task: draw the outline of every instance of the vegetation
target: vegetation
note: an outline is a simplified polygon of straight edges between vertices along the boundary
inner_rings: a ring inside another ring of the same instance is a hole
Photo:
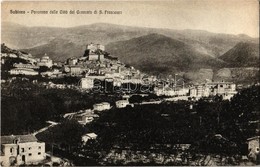
[[[49,143],[53,144],[54,143],[59,145],[60,147],[65,148],[70,151],[73,148],[78,148],[81,144],[81,137],[84,133],[85,131],[84,129],[77,121],[73,120],[63,120],[61,123],[51,128],[44,132],[37,135],[37,138],[41,140],[46,142],[47,144]]]
[[[225,61],[229,64],[230,67],[245,67],[243,66],[249,67],[253,66],[254,67],[259,67],[259,45],[255,43],[247,42],[241,42],[237,44],[231,49],[221,56],[219,58]]]
[[[120,97],[114,96],[110,96],[106,94],[99,95],[90,93],[80,92],[78,90],[68,89],[47,89],[37,84],[34,84],[27,79],[18,78],[5,83],[1,83],[1,119],[2,117],[1,126],[1,135],[21,134],[25,133],[29,133],[41,128],[45,126],[47,120],[59,121],[65,113],[78,111],[82,109],[92,108],[93,104],[106,101],[113,104]]]
[[[224,154],[237,154],[243,152],[244,144],[247,138],[260,134],[256,125],[253,126],[249,121],[255,121],[259,112],[259,98],[260,86],[254,86],[244,90],[235,96],[231,102],[222,100],[221,96],[213,99],[202,99],[197,102],[181,101],[174,103],[165,103],[153,105],[140,105],[133,108],[129,107],[124,109],[115,109],[102,113],[99,119],[93,123],[87,126],[89,130],[98,133],[98,141],[100,149],[110,149],[115,147],[136,149],[139,150],[149,150],[153,146],[159,144],[161,149],[165,151],[165,144],[191,143],[197,152],[208,152]],[[194,105],[194,109],[189,109],[190,104]]]
[[[65,149],[72,151],[76,151],[95,159],[102,150],[110,150],[114,148],[129,148],[133,150],[149,150],[153,149],[170,153],[175,151],[173,148],[174,144],[184,144],[188,143],[192,144],[192,151],[203,153],[211,153],[233,155],[243,152],[243,145],[248,137],[259,135],[259,130],[257,126],[257,121],[259,117],[259,104],[260,86],[253,86],[243,90],[233,97],[231,101],[226,101],[219,97],[201,99],[197,102],[191,101],[165,102],[160,104],[138,105],[121,109],[114,108],[100,113],[100,117],[92,123],[87,125],[83,128],[76,121],[64,121],[62,118],[63,114],[80,110],[80,109],[91,108],[94,103],[106,101],[114,105],[115,101],[121,98],[114,94],[101,94],[85,93],[70,89],[47,89],[36,84],[32,84],[28,79],[19,78],[2,84],[1,113],[1,135],[19,134],[32,132],[46,125],[46,120],[52,120],[61,122],[62,123],[42,133],[38,134],[38,138],[50,144],[54,143]],[[82,134],[89,132],[95,132],[98,136],[97,140],[88,143],[82,149],[74,149],[80,147],[82,143],[80,139]],[[129,101],[137,102],[154,96],[150,95],[142,99],[138,96],[133,96]],[[190,105],[193,105],[193,109],[190,109]]]
[[[28,62],[28,61],[18,57],[17,58],[3,57],[5,58],[1,58],[3,59],[5,63],[1,65],[1,71],[8,71],[14,67],[12,66],[16,63],[17,64],[21,63],[23,64],[27,64]]]

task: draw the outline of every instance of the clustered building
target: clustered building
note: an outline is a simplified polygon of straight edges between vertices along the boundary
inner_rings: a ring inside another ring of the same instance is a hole
[[[1,63],[4,64],[9,60],[12,59],[16,59],[21,61],[24,63],[14,63],[12,68],[8,71],[11,75],[28,75],[26,76],[35,75],[39,75],[40,73],[40,67],[46,67],[50,69],[52,69],[53,65],[54,65],[52,60],[45,54],[42,58],[38,59],[39,58],[34,58],[32,55],[21,51],[13,50],[2,44],[1,47]]]
[[[229,99],[236,93],[236,85],[229,82],[208,82],[204,84],[194,85],[188,88],[180,88],[175,86],[163,85],[157,84],[161,82],[158,78],[141,73],[133,67],[129,67],[117,60],[117,58],[110,56],[105,50],[105,45],[91,43],[86,46],[86,49],[84,55],[78,58],[74,57],[70,58],[63,64],[54,63],[46,54],[41,59],[34,59],[30,54],[10,49],[3,45],[2,46],[4,52],[2,52],[1,57],[7,57],[20,58],[28,62],[27,64],[20,63],[18,64],[14,64],[12,69],[8,72],[12,75],[40,75],[43,77],[53,78],[67,76],[76,76],[81,78],[80,82],[78,86],[83,90],[90,90],[99,86],[95,84],[95,81],[105,81],[112,84],[113,86],[120,87],[121,85],[130,83],[135,84],[148,84],[155,85],[154,93],[159,96],[163,95],[166,96],[187,96],[197,98],[219,95],[222,95],[224,99]],[[47,68],[47,71],[40,71],[41,66]],[[5,63],[4,58],[1,63]]]
[[[13,64],[13,68],[8,72],[12,75],[40,75],[44,77],[77,76],[82,77],[79,85],[81,89],[93,89],[95,86],[95,80],[98,80],[112,82],[114,86],[120,86],[125,83],[146,84],[153,84],[159,80],[156,77],[143,74],[138,70],[133,67],[129,67],[117,60],[117,58],[109,56],[103,45],[91,43],[87,45],[84,55],[79,58],[70,58],[63,64],[52,63],[54,62],[45,54],[42,58],[38,59],[33,58],[32,55],[23,52],[12,50],[2,45],[5,51],[1,53],[1,63],[5,64],[6,58],[19,58],[24,60],[28,63]],[[10,136],[1,136],[1,156],[0,165],[3,166],[38,164],[46,159],[45,148],[45,142],[39,142],[35,136],[31,135],[12,135]],[[194,85],[188,88],[183,87],[181,88],[175,86],[171,87],[170,85],[155,85],[154,93],[159,96],[185,96],[199,99],[197,98],[221,95],[225,99],[229,99],[237,93],[235,84],[230,82],[207,82],[204,84],[200,84]],[[106,102],[93,104],[93,110],[84,110],[74,113],[66,113],[63,118],[76,120],[83,125],[90,123],[100,116],[95,113],[111,109],[110,103]],[[248,139],[248,148],[249,154],[248,156],[255,160],[259,159],[259,145],[260,137],[256,136]],[[128,97],[121,100],[116,101],[115,107],[120,108],[124,108],[128,106],[133,106],[133,104],[129,104]],[[88,133],[82,136],[82,140],[85,145],[90,139],[96,140],[97,136],[95,133]],[[49,87],[54,88],[65,88],[65,85],[49,83]],[[48,71],[40,72],[41,67],[46,67]],[[162,159],[161,154],[158,159]],[[180,147],[187,146],[185,145],[180,145]],[[61,68],[54,68],[54,66],[59,67]],[[115,156],[113,152],[112,156]]]
[[[160,87],[156,87],[154,90],[155,94],[159,96],[163,95],[168,96],[187,96],[198,99],[198,98],[205,97],[214,96],[219,95],[223,97],[223,99],[228,99],[228,100],[232,97],[237,93],[235,84],[231,82],[225,82],[221,81],[223,82],[208,82],[204,84],[200,84],[191,86],[192,87],[187,88],[181,87],[183,88],[173,87],[169,87],[164,85]]]
[[[197,85],[191,88],[190,89],[189,95],[192,97],[203,97],[214,96],[219,95],[223,97],[223,99],[229,99],[234,96],[237,92],[236,89],[236,85],[233,83],[229,82],[225,82],[221,81],[223,82],[211,82],[201,85]]]

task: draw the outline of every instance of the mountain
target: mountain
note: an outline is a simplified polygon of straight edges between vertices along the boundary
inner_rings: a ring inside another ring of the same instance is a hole
[[[167,37],[163,35],[157,34],[151,34],[128,40],[111,43],[107,45],[107,51],[118,57],[123,63],[129,64],[143,71],[149,71],[149,73],[158,74],[158,73],[169,74],[179,71],[184,71],[196,69],[201,68],[212,68],[221,67],[225,65],[223,61],[205,54],[199,52],[191,46],[181,41]]]
[[[12,48],[20,49],[39,46],[47,43],[57,37],[62,35],[63,28],[40,27],[29,27],[14,23],[7,22],[3,22],[1,25],[1,41],[7,45]]]
[[[77,45],[69,40],[58,38],[56,38],[52,40],[45,44],[28,49],[22,49],[22,51],[31,53],[34,56],[40,58],[46,53],[47,55],[56,61],[60,61],[62,62],[67,59],[73,57],[79,57],[83,56],[86,46],[83,46]]]
[[[230,67],[248,67],[253,66],[257,67],[260,65],[259,60],[259,45],[254,43],[246,42],[240,42],[231,49],[221,56],[219,58],[223,60],[228,63]]]
[[[3,22],[1,26],[2,42],[14,49],[19,49],[30,53],[36,57],[42,57],[45,53],[55,61],[64,61],[70,57],[81,57],[85,51],[86,44],[93,42],[105,45],[107,51],[124,62],[134,66],[144,72],[156,74],[161,74],[166,75],[181,71],[186,73],[184,76],[191,80],[204,80],[204,76],[209,79],[219,79],[237,76],[234,72],[231,76],[229,71],[234,69],[227,70],[223,70],[218,73],[218,69],[237,67],[242,72],[237,75],[243,75],[244,67],[255,66],[255,55],[259,55],[259,50],[257,46],[259,45],[259,38],[252,38],[244,34],[235,35],[214,33],[202,30],[193,30],[189,29],[183,30],[164,29],[156,28],[134,27],[103,23],[99,23],[68,28],[50,27],[31,27],[8,22]],[[250,76],[253,70],[250,69],[245,72]]]
[[[135,38],[154,33],[161,34],[174,39],[181,41],[190,45],[198,51],[203,54],[207,54],[213,57],[217,57],[223,54],[230,49],[240,42],[250,41],[251,42],[257,43],[259,39],[248,37],[250,36],[242,35],[219,34],[201,30],[177,30],[169,29],[151,28],[139,27],[125,26],[112,24],[102,23],[98,23],[87,25],[72,27],[68,28],[48,27],[30,27],[8,22],[3,22],[1,26],[2,42],[9,46],[13,48],[20,49],[27,49],[46,44],[57,38],[66,40],[80,46],[84,46],[88,43],[92,42],[96,43],[100,43],[104,45],[114,42],[127,40]]]
[[[88,43],[92,42],[95,43],[100,43],[104,45],[108,44],[109,42],[113,42],[122,40],[126,40],[140,36],[145,35],[149,32],[144,28],[137,28],[110,24],[100,23],[93,24],[68,28],[46,27],[30,27],[8,22],[3,22],[1,29],[2,33],[2,41],[7,45],[14,48],[21,49],[27,49],[46,44],[57,38],[66,40],[75,44],[75,45],[84,46]]]

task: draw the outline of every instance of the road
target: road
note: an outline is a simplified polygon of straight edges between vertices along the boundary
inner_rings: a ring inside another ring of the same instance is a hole
[[[37,135],[37,134],[45,131],[51,127],[56,126],[54,125],[60,124],[52,121],[45,121],[50,124],[50,125],[39,130],[33,133],[34,136]]]
[[[140,104],[138,105],[152,104],[159,104],[164,101],[171,101],[184,100],[188,100],[189,96],[179,96],[177,97],[165,98],[161,100],[155,101],[151,101],[147,102],[145,101],[137,104]]]

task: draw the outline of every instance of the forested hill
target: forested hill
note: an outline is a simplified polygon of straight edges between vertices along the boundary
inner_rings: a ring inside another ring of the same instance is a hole
[[[164,76],[173,75],[176,73],[180,73],[190,81],[197,82],[203,82],[207,79],[232,81],[238,83],[244,82],[253,83],[258,76],[255,69],[250,69],[253,67],[258,67],[256,55],[259,55],[259,50],[257,46],[259,45],[259,38],[253,38],[246,35],[219,34],[201,30],[178,30],[154,28],[136,27],[117,25],[113,24],[99,23],[68,28],[48,27],[29,27],[12,23],[4,22],[2,25],[2,41],[8,46],[14,49],[19,49],[30,53],[36,57],[42,57],[46,52],[49,57],[55,61],[64,61],[71,57],[81,57],[84,53],[87,44],[91,42],[103,44],[111,55],[119,58],[119,60],[135,67],[148,74],[159,74]],[[201,77],[202,73],[207,75]],[[239,74],[240,78],[236,79]],[[237,68],[238,70],[232,69]]]
[[[231,49],[221,56],[219,58],[226,62],[227,62],[230,67],[248,67],[250,66],[259,67],[260,63],[259,56],[259,45],[255,43],[245,42],[241,42],[239,43]]]
[[[162,73],[170,74],[176,71],[187,71],[195,69],[204,68],[219,68],[225,66],[225,62],[217,58],[204,53],[200,52],[190,45],[178,40],[159,34],[150,34],[148,35],[131,39],[126,41],[122,41],[113,43],[107,45],[108,52],[118,55],[119,59],[126,63],[134,66],[143,71],[148,71],[159,74]]]

